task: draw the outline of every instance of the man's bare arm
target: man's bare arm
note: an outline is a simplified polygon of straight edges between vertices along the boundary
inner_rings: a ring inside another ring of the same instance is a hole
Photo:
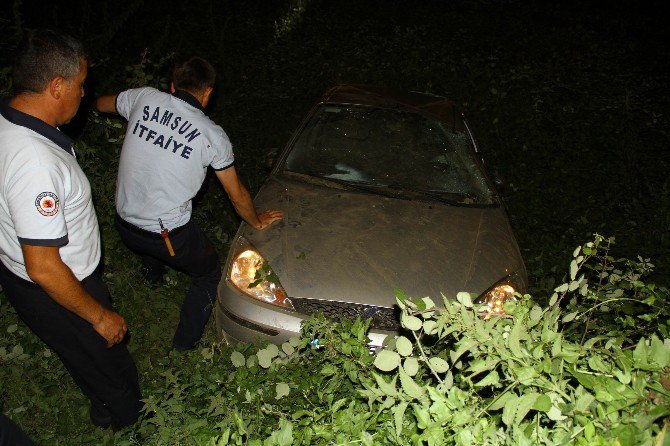
[[[257,213],[254,206],[248,191],[241,182],[234,167],[230,167],[223,170],[216,171],[217,177],[221,183],[229,197],[237,213],[250,225],[258,230],[264,229],[279,220],[283,219],[283,212],[276,210],[267,210],[261,213]]]
[[[98,111],[105,113],[117,113],[116,104],[117,94],[112,95],[107,95],[99,97],[96,101],[96,107]]]
[[[93,328],[106,340],[109,347],[122,341],[127,330],[124,319],[119,314],[104,308],[90,295],[86,292],[67,265],[61,259],[58,247],[26,245],[21,244],[28,276],[45,291],[57,303],[92,324]]]

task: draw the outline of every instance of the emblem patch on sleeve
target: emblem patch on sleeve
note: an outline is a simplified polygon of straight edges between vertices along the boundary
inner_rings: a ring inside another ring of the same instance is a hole
[[[37,197],[35,201],[35,205],[39,213],[45,216],[53,216],[58,212],[59,208],[59,200],[56,194],[52,192],[41,192]]]

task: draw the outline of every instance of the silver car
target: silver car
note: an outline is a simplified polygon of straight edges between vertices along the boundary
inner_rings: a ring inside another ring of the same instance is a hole
[[[399,312],[395,304],[396,288],[411,297],[454,298],[460,290],[483,299],[494,309],[500,309],[500,303],[527,288],[526,271],[504,208],[487,173],[476,142],[458,105],[442,97],[415,92],[403,93],[378,87],[343,85],[331,89],[316,104],[275,161],[273,169],[254,200],[257,209],[282,209],[285,219],[265,231],[256,231],[243,222],[233,240],[219,287],[216,312],[218,330],[226,339],[250,342],[266,339],[278,344],[299,333],[301,322],[318,311],[330,318],[372,318],[370,337],[372,346],[379,346],[387,335],[399,332]]]

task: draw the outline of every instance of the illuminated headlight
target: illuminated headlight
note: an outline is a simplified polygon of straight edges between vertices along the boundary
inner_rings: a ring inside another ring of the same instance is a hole
[[[509,276],[495,285],[485,292],[475,300],[475,304],[479,304],[483,306],[479,309],[479,316],[485,319],[488,319],[495,316],[502,317],[511,317],[505,311],[504,306],[506,302],[517,300],[515,293],[517,292],[517,288]]]
[[[293,306],[277,277],[263,257],[253,248],[247,245],[245,249],[240,250],[233,259],[229,274],[229,280],[236,288],[246,295],[267,303],[294,310]]]

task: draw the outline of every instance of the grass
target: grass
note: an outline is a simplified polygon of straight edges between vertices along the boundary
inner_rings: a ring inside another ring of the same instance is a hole
[[[466,105],[490,165],[507,180],[504,198],[530,274],[532,291],[539,294],[552,287],[574,247],[598,232],[617,237],[616,255],[650,257],[657,265],[656,282],[667,286],[670,272],[670,188],[667,177],[670,162],[668,128],[668,66],[667,29],[660,20],[662,5],[651,2],[639,7],[627,1],[600,8],[570,1],[544,5],[510,1],[497,2],[309,1],[303,14],[282,16],[290,10],[290,2],[210,2],[203,0],[162,6],[159,13],[151,1],[134,3],[132,16],[114,16],[114,1],[96,2],[96,12],[83,0],[80,8],[64,9],[65,1],[54,1],[50,16],[32,15],[28,3],[16,2],[26,26],[39,26],[56,17],[59,25],[86,36],[96,65],[91,70],[91,96],[126,87],[123,66],[137,63],[145,48],[153,61],[173,52],[196,51],[211,60],[219,72],[219,88],[212,115],[225,128],[235,146],[237,170],[254,192],[264,179],[263,160],[266,149],[282,146],[312,103],[330,86],[337,83],[370,83],[446,95]],[[145,392],[163,386],[164,372],[187,367],[201,352],[180,356],[167,354],[182,298],[188,285],[185,276],[172,272],[165,286],[153,288],[143,283],[137,271],[139,263],[120,243],[112,225],[115,166],[118,148],[89,123],[80,137],[87,145],[79,159],[92,181],[103,237],[106,277],[117,306],[133,333],[130,349],[137,362]],[[0,406],[39,443],[52,445],[123,444],[125,436],[95,429],[88,422],[86,402],[58,361],[17,319],[4,295],[0,296]],[[194,213],[215,242],[223,258],[238,221],[219,186],[209,180]],[[274,23],[286,16],[287,31],[277,38]],[[210,327],[202,344],[206,346],[218,340]],[[10,47],[12,33],[7,32],[0,48]],[[13,24],[3,20],[0,27],[8,32]]]

